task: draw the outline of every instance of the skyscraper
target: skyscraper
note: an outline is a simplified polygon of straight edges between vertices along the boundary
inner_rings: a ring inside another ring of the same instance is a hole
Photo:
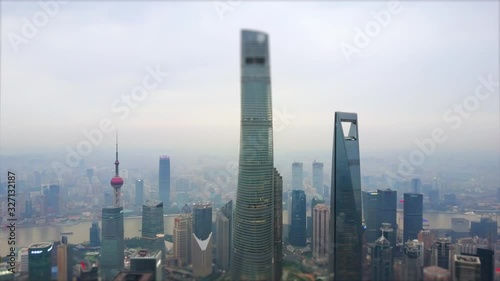
[[[269,45],[268,35],[260,31],[242,30],[241,37],[241,120],[239,168],[236,206],[233,214],[234,221],[233,227],[232,280],[272,280],[273,276],[274,224],[273,155],[272,106],[270,74]]]
[[[282,202],[283,198],[282,194],[283,192],[283,180],[281,176],[276,168],[274,168],[273,182],[274,196],[274,216],[273,220],[274,226],[274,255],[273,259],[274,263],[274,280],[282,280],[282,265],[283,255],[282,251],[283,233],[283,220],[282,216],[283,212],[283,206]]]
[[[357,114],[351,113],[335,112],[334,139],[332,166],[332,187],[331,202],[333,206],[331,209],[330,230],[331,235],[330,244],[330,251],[333,247],[333,254],[329,255],[330,269],[333,269],[334,276],[335,280],[362,280],[362,259],[361,255],[362,249],[362,239],[363,233],[361,203],[361,184],[360,175],[358,125]],[[351,123],[347,136],[344,133],[342,123]]]
[[[196,277],[204,277],[210,275],[212,272],[212,237],[212,205],[209,203],[198,203],[193,205],[193,225],[192,227],[193,231],[191,239],[193,271],[193,275]]]
[[[417,240],[413,240],[404,243],[404,248],[405,280],[421,280],[423,273],[423,265],[422,261],[423,247],[423,243]]]
[[[294,162],[292,165],[292,190],[302,190],[304,189],[303,184],[303,163],[299,162]]]
[[[412,192],[412,193],[419,194],[421,193],[421,182],[419,178],[414,178],[411,180]]]
[[[216,264],[218,269],[227,271],[230,267],[231,232],[232,210],[232,199],[220,209],[217,211],[216,220],[216,234],[217,232],[216,240]]]
[[[477,236],[481,238],[486,238],[491,243],[496,243],[498,235],[497,236],[497,231],[498,225],[497,221],[489,217],[482,217],[479,222],[473,221],[471,222],[471,226],[470,231],[473,236]]]
[[[383,234],[373,243],[369,243],[371,260],[371,271],[372,281],[388,281],[393,280],[393,263],[392,248],[390,243]]]
[[[462,281],[481,280],[481,263],[479,258],[474,256],[458,255],[454,255],[454,280],[458,281]],[[494,280],[493,278],[489,280]]]
[[[379,189],[377,191],[377,203],[378,207],[377,216],[378,227],[381,227],[383,223],[390,223],[393,230],[393,232],[386,233],[389,241],[393,249],[393,255],[396,250],[396,233],[398,232],[397,215],[397,190],[385,189],[383,190]]]
[[[115,193],[114,202],[114,207],[102,208],[102,232],[101,236],[102,240],[100,252],[101,257],[100,262],[100,274],[102,279],[107,280],[114,278],[124,267],[124,231],[123,208],[121,205],[120,196],[120,190],[123,184],[123,180],[119,175],[118,144],[117,142],[116,145],[115,175],[111,180],[111,185],[114,189]]]
[[[160,156],[159,165],[159,191],[160,201],[162,201],[165,207],[164,210],[165,212],[170,205],[170,157],[166,155],[162,155],[164,156]]]
[[[164,244],[164,229],[163,206],[163,202],[156,200],[147,200],[143,206],[142,217],[142,238],[145,242],[146,248],[153,251],[160,251],[164,252],[165,249]]]
[[[130,260],[130,268],[131,272],[138,273],[152,272],[153,276],[152,280],[163,280],[162,267],[161,265],[162,255],[161,251],[149,250],[143,249],[138,251],[131,255]]]
[[[48,209],[49,213],[54,214],[59,214],[60,196],[60,189],[59,185],[51,185],[49,186],[48,205]]]
[[[29,251],[28,262],[29,281],[51,280],[51,259],[53,247],[53,243],[47,242],[40,243],[35,243],[29,246],[28,251]]]
[[[454,252],[454,247],[451,242],[448,238],[439,238],[433,243],[432,250],[431,264],[437,266],[442,267],[440,268],[450,269],[450,264],[452,264],[453,259],[452,259]]]
[[[408,193],[404,193],[404,211],[403,234],[403,241],[406,242],[409,240],[418,239],[418,234],[423,228],[423,198],[422,194]]]
[[[96,220],[92,222],[92,225],[89,231],[90,233],[90,246],[93,247],[97,247],[101,246],[101,230],[100,228],[97,220]]]
[[[377,192],[371,192],[362,191],[362,202],[363,218],[366,226],[365,235],[367,243],[372,243],[380,237],[380,225],[378,219],[379,213],[378,196]]]
[[[306,247],[306,196],[304,190],[293,190],[292,193],[291,223],[290,228],[289,241],[291,245],[295,246]]]
[[[319,260],[323,259],[328,258],[329,227],[330,217],[330,208],[323,204],[319,204],[314,207],[312,217],[313,224],[312,247],[313,253],[313,257]]]
[[[61,238],[61,242],[57,247],[57,261],[58,275],[57,280],[59,281],[63,281],[72,280],[72,270],[71,266],[72,258],[71,250],[68,246],[68,241],[67,236],[62,236]]]
[[[312,180],[313,187],[316,191],[316,193],[323,195],[324,192],[323,187],[323,168],[324,164],[319,162],[314,161],[312,165],[312,169],[313,173],[312,172],[313,178],[313,182]]]
[[[312,238],[312,243],[314,243],[313,230],[313,217],[314,207],[319,204],[325,204],[325,201],[322,195],[318,194],[316,195],[315,195],[311,201],[311,206],[310,204],[311,210],[311,216],[308,216],[307,219],[307,236]]]
[[[191,213],[187,213],[185,214],[181,214],[181,216],[174,219],[173,238],[173,246],[174,258],[181,260],[181,266],[185,266],[191,263],[191,242],[192,230],[191,226],[192,222]]]
[[[142,180],[136,180],[135,187],[135,202],[136,206],[140,206],[143,204],[144,198],[144,181]]]

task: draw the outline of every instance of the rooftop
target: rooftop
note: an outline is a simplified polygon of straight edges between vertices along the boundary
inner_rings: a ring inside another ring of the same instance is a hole
[[[156,258],[159,254],[160,256],[160,251],[152,251],[144,249],[142,249],[132,254],[130,258]]]
[[[39,248],[48,248],[52,246],[54,244],[50,242],[38,242],[40,243],[35,243],[30,245],[29,247],[30,249]]]

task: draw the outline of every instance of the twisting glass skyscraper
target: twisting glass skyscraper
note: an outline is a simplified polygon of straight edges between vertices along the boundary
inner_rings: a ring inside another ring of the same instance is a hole
[[[267,34],[257,31],[243,30],[241,34],[241,121],[239,167],[236,207],[234,213],[232,275],[232,280],[273,280],[273,247],[274,223],[273,158],[272,102],[271,95],[269,49],[269,38]]]
[[[332,202],[330,227],[331,231],[331,250],[333,247],[333,255],[330,254],[330,269],[333,269],[334,277],[336,281],[356,280],[362,280],[362,259],[361,255],[362,251],[362,235],[363,231],[362,227],[361,194],[360,169],[359,146],[357,122],[357,114],[353,113],[349,113],[335,112],[334,139],[332,169],[332,185],[331,202]],[[343,127],[343,123],[351,124],[347,135],[344,134]]]

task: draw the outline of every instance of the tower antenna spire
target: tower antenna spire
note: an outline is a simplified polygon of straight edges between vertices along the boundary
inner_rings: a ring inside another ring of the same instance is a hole
[[[119,207],[120,205],[120,188],[121,188],[123,184],[123,180],[119,175],[119,169],[118,150],[118,138],[117,131],[115,136],[116,140],[116,151],[115,170],[115,175],[111,180],[111,185],[114,189],[115,193],[115,207]]]

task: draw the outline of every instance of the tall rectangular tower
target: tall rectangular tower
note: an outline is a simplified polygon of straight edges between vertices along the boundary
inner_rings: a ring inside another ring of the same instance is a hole
[[[312,242],[313,257],[319,260],[326,259],[328,258],[328,249],[329,233],[330,211],[329,207],[324,204],[319,204],[314,207],[312,216],[313,226],[313,237]]]
[[[143,204],[144,198],[144,181],[139,179],[140,180],[136,180],[135,187],[135,204],[136,206],[140,206]]]
[[[289,238],[289,243],[294,246],[306,247],[306,196],[304,190],[292,190],[291,221]]]
[[[165,250],[163,234],[165,233],[164,229],[163,206],[163,202],[156,200],[147,200],[143,206],[142,215],[142,239],[145,243],[146,247],[150,250],[155,251],[162,251],[162,254]]]
[[[234,211],[232,263],[232,280],[273,280],[274,221],[273,152],[272,106],[269,49],[269,38],[267,34],[259,31],[243,30],[241,36],[241,117],[239,168],[235,211]]]
[[[423,195],[414,193],[404,193],[404,210],[403,233],[403,242],[405,243],[409,240],[413,240],[418,238],[418,234],[423,228]]]
[[[231,233],[232,207],[232,201],[230,201],[225,205],[221,209],[217,211],[216,220],[216,234],[217,232],[216,240],[216,265],[219,270],[229,270],[230,266]]]
[[[274,224],[274,255],[273,259],[274,263],[274,280],[282,280],[282,258],[283,260],[282,246],[283,232],[282,234],[283,224],[283,220],[282,216],[283,212],[282,205],[283,194],[282,196],[283,188],[283,180],[281,176],[276,168],[274,168],[273,189],[274,187],[274,216],[273,220]]]
[[[324,194],[323,181],[323,170],[324,164],[319,162],[314,161],[312,165],[313,176],[312,185],[315,190],[318,194],[322,195]]]
[[[101,277],[105,280],[112,279],[124,268],[124,230],[123,207],[102,208],[102,224],[101,247],[100,252],[101,256],[99,269]]]
[[[304,189],[303,184],[303,163],[299,162],[294,162],[292,165],[292,190],[302,190]]]
[[[331,204],[333,205],[331,209],[330,231],[331,235],[330,244],[330,251],[334,253],[329,255],[330,262],[330,267],[333,271],[335,280],[362,280],[362,237],[363,232],[361,204],[361,191],[358,124],[357,113],[351,113],[335,112],[334,137],[333,155],[332,164],[332,183]],[[344,134],[343,125],[350,125],[347,135]]]
[[[165,206],[164,211],[165,212],[170,205],[170,157],[166,155],[162,155],[164,156],[160,156],[159,165],[159,200],[163,202],[164,206]]]

